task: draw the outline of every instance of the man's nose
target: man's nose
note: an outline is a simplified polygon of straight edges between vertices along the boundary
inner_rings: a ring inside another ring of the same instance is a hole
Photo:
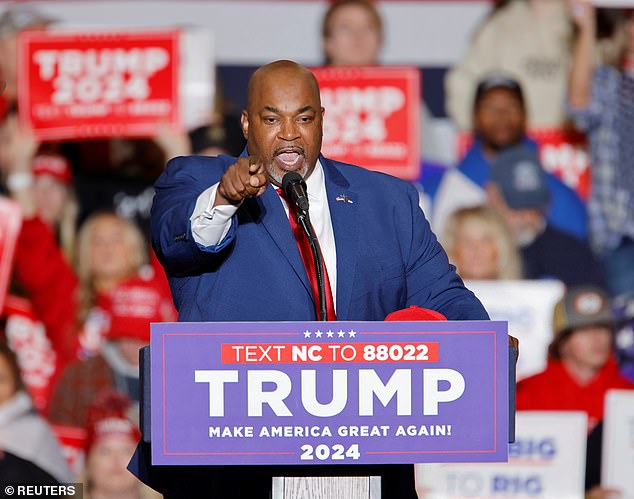
[[[292,118],[282,120],[278,136],[285,141],[292,141],[300,137],[299,136],[298,129],[295,122]]]

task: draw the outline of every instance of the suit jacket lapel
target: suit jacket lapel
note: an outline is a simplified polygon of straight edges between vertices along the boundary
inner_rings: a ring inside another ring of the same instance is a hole
[[[312,293],[304,265],[300,255],[297,243],[290,227],[289,221],[279,198],[272,185],[269,184],[267,190],[261,195],[256,198],[249,199],[244,203],[246,208],[253,219],[260,222],[284,257],[291,266],[306,289],[312,300]]]
[[[337,316],[339,320],[347,320],[356,268],[358,250],[358,228],[357,224],[358,212],[358,194],[351,190],[348,182],[330,160],[320,156],[320,160],[324,170],[325,182],[328,202],[336,246],[337,264]]]

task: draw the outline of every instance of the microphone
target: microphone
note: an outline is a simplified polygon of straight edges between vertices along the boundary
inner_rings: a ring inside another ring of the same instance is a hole
[[[308,210],[309,204],[307,193],[307,186],[302,176],[296,172],[287,172],[282,179],[282,189],[287,199],[297,206],[298,210],[296,214],[298,226],[301,226],[307,237],[312,252],[316,275],[320,307],[319,314],[319,321],[327,321],[327,312],[323,255],[320,248],[314,229],[311,224]]]
[[[301,175],[296,172],[287,172],[282,179],[282,189],[287,198],[291,201],[302,211],[308,213],[309,205],[306,183],[305,182]]]

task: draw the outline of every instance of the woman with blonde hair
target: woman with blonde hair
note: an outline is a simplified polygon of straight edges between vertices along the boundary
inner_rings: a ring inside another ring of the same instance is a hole
[[[79,231],[78,238],[76,266],[78,282],[78,293],[77,324],[80,329],[79,340],[82,356],[89,356],[99,351],[108,319],[103,313],[108,308],[109,297],[117,286],[132,279],[151,280],[154,276],[151,268],[147,267],[147,251],[144,238],[137,226],[132,222],[110,212],[100,212],[93,215],[86,220]]]
[[[519,253],[510,233],[504,222],[497,213],[487,206],[479,206],[457,210],[451,215],[447,224],[443,241],[443,245],[451,261],[456,267],[459,274],[463,279],[478,280],[509,280],[521,278],[521,262]]]
[[[147,264],[148,255],[142,234],[135,224],[111,212],[95,213],[85,221],[79,232],[76,256],[77,274],[62,255],[51,230],[45,224],[26,219],[16,248],[15,271],[16,279],[27,292],[36,314],[45,326],[46,334],[56,358],[56,371],[61,374],[72,362],[93,357],[100,353],[110,328],[111,299],[114,291],[123,286],[143,285],[152,287],[166,299],[159,301],[169,306],[161,306],[160,315],[163,321],[174,320],[175,315],[165,276]],[[60,417],[60,410],[52,390],[52,400],[49,409],[49,417],[58,424],[73,424],[78,421]],[[68,397],[76,397],[76,392],[72,390]]]

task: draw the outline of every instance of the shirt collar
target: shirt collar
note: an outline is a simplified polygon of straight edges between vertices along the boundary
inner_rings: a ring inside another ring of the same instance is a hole
[[[307,187],[307,191],[309,199],[319,200],[322,199],[323,194],[324,178],[324,174],[322,166],[318,158],[314,169],[310,176],[306,180]]]

